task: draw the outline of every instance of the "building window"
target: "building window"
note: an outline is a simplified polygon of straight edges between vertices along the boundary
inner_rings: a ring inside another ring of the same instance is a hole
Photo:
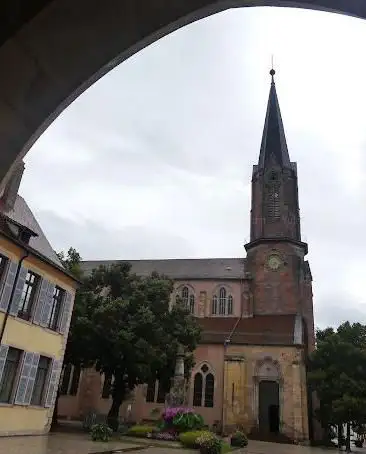
[[[158,380],[152,380],[154,381],[149,382],[147,387],[146,398],[146,402],[151,403],[165,403],[166,397],[170,390],[170,387]]]
[[[50,358],[45,357],[40,355],[33,391],[31,401],[31,405],[41,406],[43,402],[45,392],[46,384],[50,368],[51,362]]]
[[[215,294],[212,299],[212,313],[213,315],[217,315],[218,307],[218,302],[217,297]]]
[[[212,306],[211,311],[212,315],[233,315],[233,299],[232,295],[228,293],[225,287],[220,287],[218,294],[213,295],[212,300]]]
[[[5,275],[6,266],[8,262],[8,260],[5,256],[1,255],[0,256],[0,281],[2,284],[2,281]]]
[[[102,398],[105,399],[109,399],[112,391],[112,385],[113,375],[111,374],[104,374],[104,381],[102,391]]]
[[[0,403],[10,403],[12,398],[13,391],[13,387],[16,381],[16,378],[19,367],[22,351],[15,348],[9,347],[3,371],[2,378],[0,385]]]
[[[77,393],[79,385],[81,369],[80,366],[76,366],[69,364],[64,367],[64,370],[62,380],[60,388],[60,395],[68,395],[75,396]]]
[[[52,299],[52,304],[50,313],[49,318],[48,327],[53,330],[57,330],[60,324],[61,313],[62,303],[64,298],[65,292],[64,290],[59,287],[55,286]]]
[[[203,379],[202,374],[199,372],[195,374],[194,381],[193,403],[193,406],[201,406],[202,404],[203,384]]]
[[[181,291],[179,295],[179,293],[177,293],[176,298],[176,302],[182,301],[183,305],[188,309],[191,314],[194,314],[195,310],[195,296],[193,291],[191,290],[186,286],[184,286]]]
[[[278,179],[271,178],[267,185],[266,192],[266,218],[268,222],[273,222],[279,220],[281,212],[280,205],[280,183]]]
[[[31,271],[28,271],[27,274],[23,289],[19,306],[18,315],[21,318],[25,320],[29,320],[31,316],[33,305],[35,301],[35,297],[37,292],[38,284],[40,279],[38,275],[37,275]]]
[[[205,364],[201,367],[200,371],[195,374],[194,381],[193,402],[193,406],[198,407],[204,406],[211,408],[214,406],[214,389],[215,385],[214,376],[210,371],[209,367]]]

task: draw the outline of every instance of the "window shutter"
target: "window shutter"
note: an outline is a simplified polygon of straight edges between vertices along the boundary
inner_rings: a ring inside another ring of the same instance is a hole
[[[33,356],[33,360],[31,365],[29,377],[26,391],[24,399],[24,405],[29,405],[31,401],[34,386],[39,362],[40,356],[38,353],[34,353]]]
[[[0,383],[1,385],[2,377],[3,373],[7,356],[9,348],[9,346],[7,345],[0,345]]]
[[[45,297],[42,311],[40,321],[40,325],[45,327],[46,326],[47,326],[52,308],[53,299],[53,295],[55,286],[50,282],[48,282],[48,285]]]
[[[15,404],[20,405],[29,405],[31,398],[32,394],[37,371],[38,364],[40,355],[36,353],[24,352],[23,362],[18,385],[16,394],[15,399]]]
[[[40,289],[37,302],[33,319],[34,324],[40,324],[43,306],[45,301],[48,287],[49,283],[46,279],[43,278],[40,287]]]
[[[71,293],[67,292],[65,294],[63,305],[63,311],[59,330],[61,334],[65,334],[67,330],[72,310],[72,305],[73,297]]]
[[[17,315],[18,313],[19,307],[26,278],[28,270],[25,267],[21,267],[18,277],[14,294],[9,313],[12,315]]]
[[[14,282],[18,264],[12,261],[10,261],[8,267],[7,275],[6,278],[1,296],[0,303],[0,310],[4,311],[5,312],[8,308],[10,297],[12,290]]]
[[[58,386],[62,365],[62,361],[57,360],[53,360],[52,369],[49,380],[49,384],[45,402],[45,407],[51,407],[54,403],[55,398]]]

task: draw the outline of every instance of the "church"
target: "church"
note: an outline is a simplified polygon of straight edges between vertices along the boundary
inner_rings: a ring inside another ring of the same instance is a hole
[[[308,394],[305,361],[308,354],[315,346],[311,271],[306,256],[309,248],[301,239],[298,191],[297,164],[290,160],[274,79],[275,72],[272,68],[270,91],[258,163],[253,166],[250,226],[250,242],[245,245],[246,258],[139,260],[131,260],[132,271],[143,276],[155,271],[173,278],[175,284],[172,302],[178,296],[186,303],[203,328],[202,340],[195,353],[195,363],[188,389],[188,404],[202,415],[207,424],[229,428],[239,425],[254,433],[265,434],[282,434],[292,440],[305,441],[311,437],[310,411],[312,402]],[[79,419],[93,411],[106,415],[110,407],[110,381],[91,369],[81,371],[69,365],[65,371],[61,385],[61,395],[58,407],[60,417]],[[160,389],[157,382],[137,388],[131,400],[124,403],[121,409],[121,418],[128,416],[133,421],[151,420],[163,409],[166,390]],[[83,267],[85,274],[99,266],[119,261],[83,261]]]

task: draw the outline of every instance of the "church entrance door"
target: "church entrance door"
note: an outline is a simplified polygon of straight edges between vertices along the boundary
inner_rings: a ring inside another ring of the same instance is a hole
[[[259,428],[260,432],[269,434],[270,433],[274,434],[279,433],[280,420],[279,391],[279,384],[275,381],[270,381],[264,380],[259,382]]]

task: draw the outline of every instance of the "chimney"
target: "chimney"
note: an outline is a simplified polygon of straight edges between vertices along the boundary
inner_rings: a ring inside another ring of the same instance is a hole
[[[11,210],[14,206],[19,189],[25,167],[24,161],[21,161],[14,169],[13,173],[5,187],[5,188],[1,197],[1,201],[6,212],[7,211]]]

